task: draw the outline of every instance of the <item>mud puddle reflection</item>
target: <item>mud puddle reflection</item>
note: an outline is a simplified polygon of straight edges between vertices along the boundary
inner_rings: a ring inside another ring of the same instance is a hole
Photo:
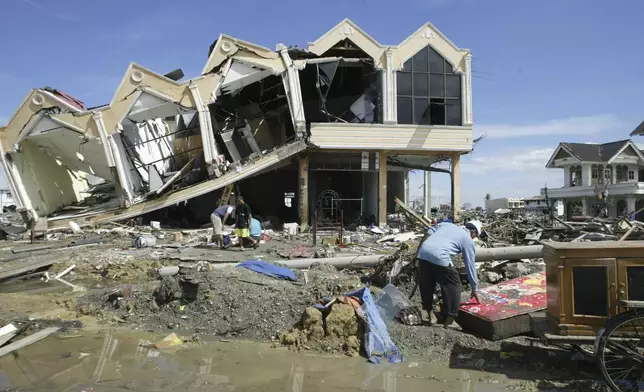
[[[177,390],[196,391],[216,390],[221,391],[379,391],[392,392],[396,391],[499,392],[506,388],[508,380],[500,376],[479,372],[450,369],[445,365],[430,364],[411,358],[401,365],[370,365],[362,358],[328,357],[300,354],[271,347],[267,344],[239,342],[185,343],[178,347],[161,350],[151,347],[150,342],[158,341],[164,336],[123,331],[92,333],[83,331],[70,336],[51,337],[0,359],[0,388],[40,391],[159,391]]]

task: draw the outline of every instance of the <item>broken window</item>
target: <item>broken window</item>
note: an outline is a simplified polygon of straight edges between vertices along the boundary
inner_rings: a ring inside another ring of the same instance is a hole
[[[226,147],[221,149],[227,161],[237,163],[262,155],[266,150],[271,150],[284,144],[293,139],[295,135],[286,94],[282,80],[279,75],[272,75],[228,93],[220,95],[210,107],[211,118],[217,145]]]
[[[462,106],[461,75],[454,73],[452,65],[433,49],[427,45],[403,64],[403,70],[397,72],[397,82],[398,124],[445,125],[462,126]]]
[[[366,58],[347,58],[335,59],[311,59],[300,75],[301,86],[306,120],[312,122],[369,123],[381,123],[381,72],[375,69],[372,59]]]

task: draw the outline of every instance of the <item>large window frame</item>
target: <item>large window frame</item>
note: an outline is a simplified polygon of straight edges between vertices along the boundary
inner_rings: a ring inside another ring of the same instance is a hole
[[[397,118],[399,124],[458,126],[463,126],[463,103],[462,74],[453,72],[453,66],[442,56],[431,47],[427,45],[404,63],[402,70],[397,71]]]

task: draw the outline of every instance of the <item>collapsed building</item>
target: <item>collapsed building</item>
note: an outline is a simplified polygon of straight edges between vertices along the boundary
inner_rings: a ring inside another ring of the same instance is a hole
[[[91,108],[60,90],[47,87],[32,90],[0,133],[0,165],[17,207],[51,229],[73,222],[94,223],[127,219],[199,198],[208,210],[218,201],[212,191],[221,191],[228,185],[236,183],[255,213],[285,221],[297,221],[306,227],[314,218],[329,222],[385,224],[388,213],[393,212],[395,196],[407,201],[410,169],[444,172],[452,178],[452,206],[460,206],[460,157],[473,149],[471,74],[471,56],[469,50],[459,48],[428,22],[397,46],[382,45],[346,18],[303,50],[278,44],[274,50],[222,34],[212,45],[201,75],[184,81],[181,69],[163,75],[136,64],[130,64],[109,105]],[[450,161],[450,170],[435,168],[432,163]]]

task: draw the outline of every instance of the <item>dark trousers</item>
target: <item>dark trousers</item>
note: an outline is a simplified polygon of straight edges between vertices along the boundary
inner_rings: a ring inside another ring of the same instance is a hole
[[[424,308],[430,313],[433,308],[433,297],[436,284],[440,285],[442,297],[442,302],[440,316],[443,318],[447,316],[457,316],[460,305],[462,285],[458,271],[452,266],[444,267],[420,259],[418,260],[419,270],[419,285],[422,303]]]

